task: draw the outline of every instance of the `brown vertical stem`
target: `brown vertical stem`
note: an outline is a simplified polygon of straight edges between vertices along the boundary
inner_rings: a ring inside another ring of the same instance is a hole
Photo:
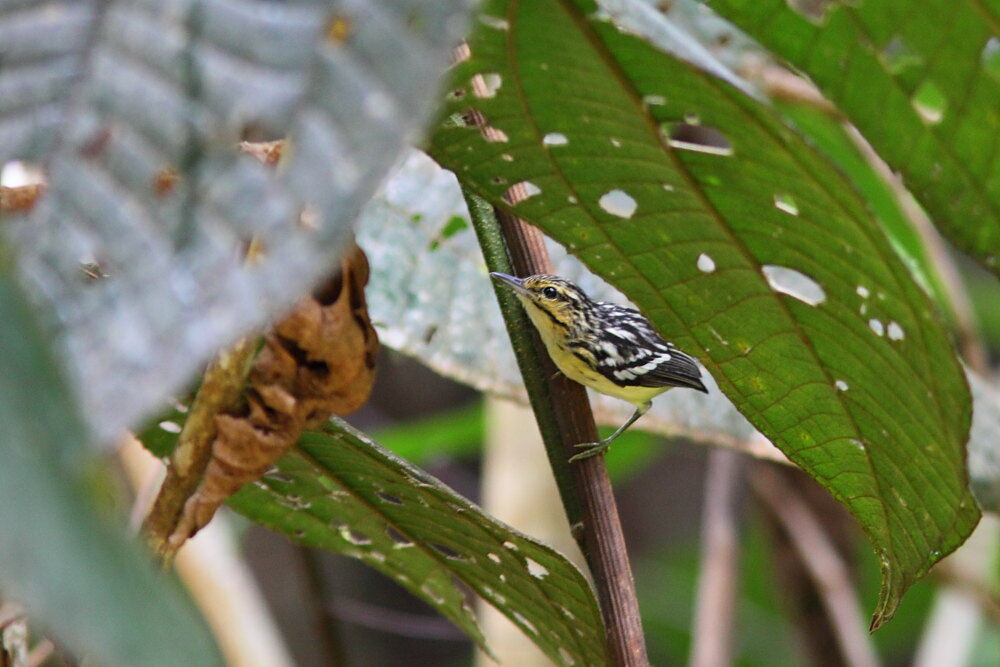
[[[598,434],[585,389],[558,372],[531,325],[522,317],[519,324],[507,321],[513,340],[516,328],[529,328],[534,349],[514,343],[547,451],[575,537],[580,544],[593,576],[605,624],[608,655],[611,665],[648,666],[648,661],[635,589],[617,507],[603,457],[590,457],[574,464],[567,463],[577,443],[598,441]],[[537,229],[510,215],[493,210],[484,201],[466,193],[470,209],[490,270],[505,271],[508,257],[514,273],[519,276],[554,272],[541,234]],[[528,376],[544,379],[540,388]],[[506,257],[501,257],[500,245],[506,245]]]

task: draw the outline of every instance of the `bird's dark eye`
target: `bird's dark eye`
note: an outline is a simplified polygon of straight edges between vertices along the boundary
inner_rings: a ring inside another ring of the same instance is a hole
[[[542,292],[543,296],[549,299],[556,299],[558,296],[558,291],[555,287],[549,286],[544,288],[543,288]]]

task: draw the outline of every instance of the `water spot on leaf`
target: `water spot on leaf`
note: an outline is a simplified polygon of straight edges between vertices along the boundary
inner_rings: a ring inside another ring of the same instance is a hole
[[[549,574],[549,571],[543,566],[530,558],[526,558],[526,564],[529,574],[537,578],[542,578]]]
[[[844,392],[848,391],[849,387],[848,383],[843,380],[839,379],[835,382],[836,388],[840,391]]]
[[[891,321],[887,327],[887,335],[890,340],[897,341],[902,340],[905,336],[905,332],[900,324],[895,321]]]
[[[826,294],[822,287],[815,280],[799,271],[786,267],[771,265],[766,265],[761,268],[764,275],[773,290],[783,293],[814,307],[826,300]]]
[[[569,144],[568,139],[564,134],[556,132],[546,134],[543,138],[542,143],[547,146],[562,146]]]
[[[711,273],[715,271],[716,266],[714,261],[707,253],[702,253],[698,256],[696,264],[698,269],[704,273]]]
[[[505,31],[509,29],[509,24],[507,20],[502,18],[486,14],[479,14],[479,21],[484,25],[491,28]]]
[[[631,218],[637,208],[637,203],[632,196],[620,189],[614,189],[602,195],[598,201],[601,208],[611,215],[625,219]]]
[[[475,96],[482,99],[489,99],[495,97],[503,82],[502,76],[499,73],[493,72],[475,74],[471,79],[472,89]]]
[[[161,421],[158,425],[160,429],[166,432],[174,434],[179,434],[181,431],[181,426],[174,422],[170,421]]]
[[[664,106],[667,102],[666,98],[663,95],[651,94],[643,97],[642,100],[645,105],[650,106]]]
[[[732,144],[722,132],[715,127],[693,124],[684,122],[671,124],[666,130],[669,145],[676,149],[723,156],[730,156],[734,153]]]
[[[774,204],[777,209],[794,216],[799,216],[799,209],[793,197],[788,194],[779,194],[774,194]]]
[[[878,336],[884,336],[884,326],[882,322],[877,319],[873,318],[868,321],[868,325],[871,330]]]

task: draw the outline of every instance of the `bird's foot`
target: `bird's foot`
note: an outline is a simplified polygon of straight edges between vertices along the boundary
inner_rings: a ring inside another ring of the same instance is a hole
[[[595,456],[608,450],[611,443],[610,439],[597,442],[578,443],[575,447],[584,449],[584,451],[574,455],[569,460],[571,463]]]

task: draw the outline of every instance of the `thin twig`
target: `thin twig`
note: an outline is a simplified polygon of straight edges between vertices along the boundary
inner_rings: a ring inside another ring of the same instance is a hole
[[[769,510],[780,522],[813,580],[833,628],[841,654],[847,664],[856,667],[874,667],[880,664],[865,628],[862,608],[847,567],[825,533],[819,520],[802,499],[795,488],[769,466],[759,465],[751,477],[752,488],[757,497],[763,501]]]
[[[592,457],[571,465],[567,462],[578,443],[597,441],[598,435],[585,389],[558,372],[516,300],[498,290],[498,297],[553,470],[571,525],[593,575],[604,619],[609,660],[614,665],[648,665],[637,599],[619,516],[603,457]],[[483,200],[466,191],[466,198],[489,269],[523,276],[553,272],[541,232],[516,218],[494,210]]]
[[[246,378],[258,348],[258,342],[254,336],[237,341],[231,348],[224,350],[206,371],[197,395],[191,406],[162,485],[144,525],[144,531],[151,549],[162,559],[165,566],[170,564],[180,545],[170,540],[181,518],[185,504],[198,488],[212,454],[212,444],[217,432],[215,418],[220,412],[237,405],[246,384]]]
[[[690,660],[691,667],[715,667],[731,664],[734,613],[739,572],[739,528],[738,491],[742,478],[744,459],[739,453],[728,449],[712,448],[709,454],[703,506],[701,557],[693,632],[693,647]]]

